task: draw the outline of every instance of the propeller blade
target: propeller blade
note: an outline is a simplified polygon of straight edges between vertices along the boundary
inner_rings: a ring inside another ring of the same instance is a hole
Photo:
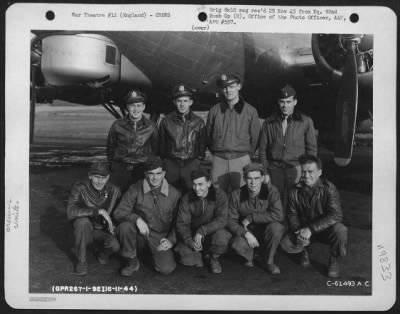
[[[357,114],[358,94],[358,80],[357,73],[356,50],[356,43],[350,39],[346,44],[345,62],[336,107],[335,139],[334,160],[337,165],[342,166],[347,166],[351,161]]]
[[[30,127],[29,140],[30,144],[32,144],[34,140],[34,127],[35,119],[36,99],[36,79],[35,81],[36,73],[36,68],[35,66],[31,66],[31,93],[30,98],[31,96],[30,103]]]

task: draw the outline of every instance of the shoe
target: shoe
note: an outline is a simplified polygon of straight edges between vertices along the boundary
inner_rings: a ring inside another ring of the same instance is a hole
[[[97,262],[98,260],[99,264],[104,265],[108,264],[110,261],[109,255],[103,252],[101,252],[96,256],[97,258]]]
[[[81,276],[87,275],[88,273],[87,263],[85,262],[78,261],[75,267],[75,274]]]
[[[328,277],[332,277],[334,278],[339,277],[339,265],[338,261],[336,257],[331,257],[329,262],[328,271]]]
[[[199,259],[195,264],[195,266],[200,268],[205,266],[204,265],[203,259]]]
[[[121,271],[121,275],[125,277],[129,277],[133,275],[133,273],[139,270],[139,266],[140,266],[139,262],[136,258],[134,259],[130,259],[132,258],[128,259],[128,263]]]
[[[246,267],[250,268],[254,267],[254,263],[253,260],[248,260],[242,264]]]
[[[272,263],[273,264],[266,264],[266,267],[269,272],[273,275],[278,275],[280,274],[280,270],[278,266],[276,264]]]
[[[213,274],[218,274],[222,273],[222,268],[217,258],[213,257],[211,257],[210,260],[210,267]]]
[[[300,265],[303,267],[308,267],[310,266],[310,262],[309,255],[306,249],[305,248],[301,254],[300,263]]]

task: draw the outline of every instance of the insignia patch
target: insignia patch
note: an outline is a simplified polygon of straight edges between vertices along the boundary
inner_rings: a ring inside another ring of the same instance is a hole
[[[180,85],[179,87],[179,91],[183,92],[185,89],[183,85]]]
[[[221,80],[225,80],[223,81],[227,80],[227,76],[224,74],[221,75]]]

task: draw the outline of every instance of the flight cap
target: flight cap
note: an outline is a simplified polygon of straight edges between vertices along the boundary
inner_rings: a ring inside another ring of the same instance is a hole
[[[109,163],[105,161],[96,161],[91,164],[89,172],[89,175],[97,175],[106,176],[110,174],[110,172]]]
[[[217,87],[222,88],[224,88],[234,83],[241,83],[241,80],[239,76],[232,73],[227,73],[229,74],[222,74],[217,78],[216,83]]]
[[[146,98],[145,94],[137,90],[132,90],[125,96],[124,101],[125,105],[127,104],[134,103],[146,102]]]
[[[192,171],[190,175],[192,181],[193,181],[199,178],[204,177],[205,177],[208,182],[210,178],[209,172],[205,169],[200,168]]]
[[[290,254],[294,254],[302,252],[304,250],[304,246],[308,245],[310,243],[306,244],[302,244],[296,241],[294,236],[293,235],[293,234],[286,233],[283,237],[280,243],[281,248],[286,252]]]
[[[144,164],[144,170],[146,171],[150,171],[158,168],[162,168],[164,171],[164,163],[160,158],[156,156],[151,156]]]
[[[260,163],[253,162],[243,167],[243,175],[247,175],[250,172],[255,171],[259,171],[263,176],[264,174],[264,168],[262,164]]]
[[[172,93],[173,99],[184,96],[189,96],[187,97],[193,98],[194,90],[186,85],[184,84],[178,84],[173,88]]]
[[[292,96],[296,97],[296,92],[294,88],[291,85],[287,84],[285,86],[280,89],[278,97],[280,99],[284,99]]]

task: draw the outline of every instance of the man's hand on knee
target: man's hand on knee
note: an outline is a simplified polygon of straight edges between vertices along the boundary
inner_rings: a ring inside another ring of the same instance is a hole
[[[172,248],[173,246],[173,245],[170,240],[166,238],[162,238],[160,241],[160,245],[157,248],[158,251],[167,251],[167,250]]]
[[[259,247],[259,243],[257,239],[251,232],[247,231],[245,234],[245,238],[251,248]]]
[[[139,217],[136,222],[136,225],[139,230],[140,234],[141,234],[147,237],[148,235],[149,237],[149,232],[150,232],[149,228],[147,224],[143,219]]]
[[[295,232],[296,235],[297,233],[297,240],[299,244],[300,242],[303,246],[307,246],[310,243],[311,231],[309,228],[302,228]]]
[[[106,220],[107,224],[108,231],[112,234],[114,234],[114,232],[115,226],[114,226],[111,218],[105,209],[100,209],[98,213]]]

